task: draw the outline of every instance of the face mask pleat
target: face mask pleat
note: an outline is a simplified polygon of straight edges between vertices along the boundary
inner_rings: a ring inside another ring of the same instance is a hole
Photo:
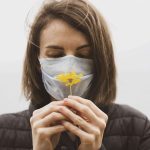
[[[67,86],[56,79],[56,76],[60,74],[66,74],[64,73],[74,72],[78,74],[82,74],[83,75],[80,80],[80,82],[74,85],[72,85],[72,94],[75,95],[83,97],[88,89],[90,83],[93,77],[92,69],[93,63],[94,62],[90,59],[81,58],[71,55],[67,55],[67,56],[56,58],[40,58],[39,60],[41,67],[42,76],[42,80],[44,84],[46,91],[57,100],[62,100],[69,95],[70,95],[69,90],[69,86]]]

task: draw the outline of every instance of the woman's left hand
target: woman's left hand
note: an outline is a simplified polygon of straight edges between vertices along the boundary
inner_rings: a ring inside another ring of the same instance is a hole
[[[65,98],[64,101],[64,105],[68,107],[61,107],[61,109],[59,111],[67,117],[72,122],[66,121],[62,122],[66,129],[76,135],[80,138],[81,143],[79,146],[78,150],[99,150],[102,144],[103,135],[106,125],[108,118],[108,116],[95,105],[92,101],[85,99],[82,98],[78,96],[68,96],[68,98]],[[70,108],[78,112],[79,115],[78,115],[69,109]]]

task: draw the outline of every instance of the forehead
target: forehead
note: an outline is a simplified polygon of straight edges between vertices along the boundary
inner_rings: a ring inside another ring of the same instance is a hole
[[[51,21],[41,33],[40,40],[40,44],[46,44],[47,42],[50,43],[50,42],[55,43],[53,42],[57,43],[61,43],[59,44],[69,42],[72,44],[82,43],[86,43],[88,42],[86,36],[81,32],[77,30],[68,24],[64,21],[59,19],[54,19],[56,20]]]

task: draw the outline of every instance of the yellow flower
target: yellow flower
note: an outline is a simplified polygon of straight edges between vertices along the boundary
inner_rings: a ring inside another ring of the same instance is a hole
[[[56,76],[56,79],[65,84],[65,85],[70,87],[70,93],[72,96],[72,90],[71,89],[72,85],[74,85],[80,82],[81,81],[81,77],[84,75],[82,73],[78,74],[74,71],[72,71],[72,72],[60,74]]]
[[[56,80],[57,79],[61,82],[62,82],[67,86],[71,86],[78,83],[79,82],[80,82],[82,76],[84,76],[80,73],[81,74],[76,74],[76,72],[72,71],[72,72],[60,74],[56,76]]]

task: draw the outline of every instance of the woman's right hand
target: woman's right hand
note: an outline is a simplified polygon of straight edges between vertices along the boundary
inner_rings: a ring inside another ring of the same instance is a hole
[[[30,119],[31,126],[32,130],[33,150],[53,150],[56,146],[58,144],[61,132],[66,130],[62,124],[61,126],[61,121],[64,120],[68,120],[60,113],[58,113],[58,111],[63,104],[63,101],[54,101],[41,108],[34,111],[32,116]]]

